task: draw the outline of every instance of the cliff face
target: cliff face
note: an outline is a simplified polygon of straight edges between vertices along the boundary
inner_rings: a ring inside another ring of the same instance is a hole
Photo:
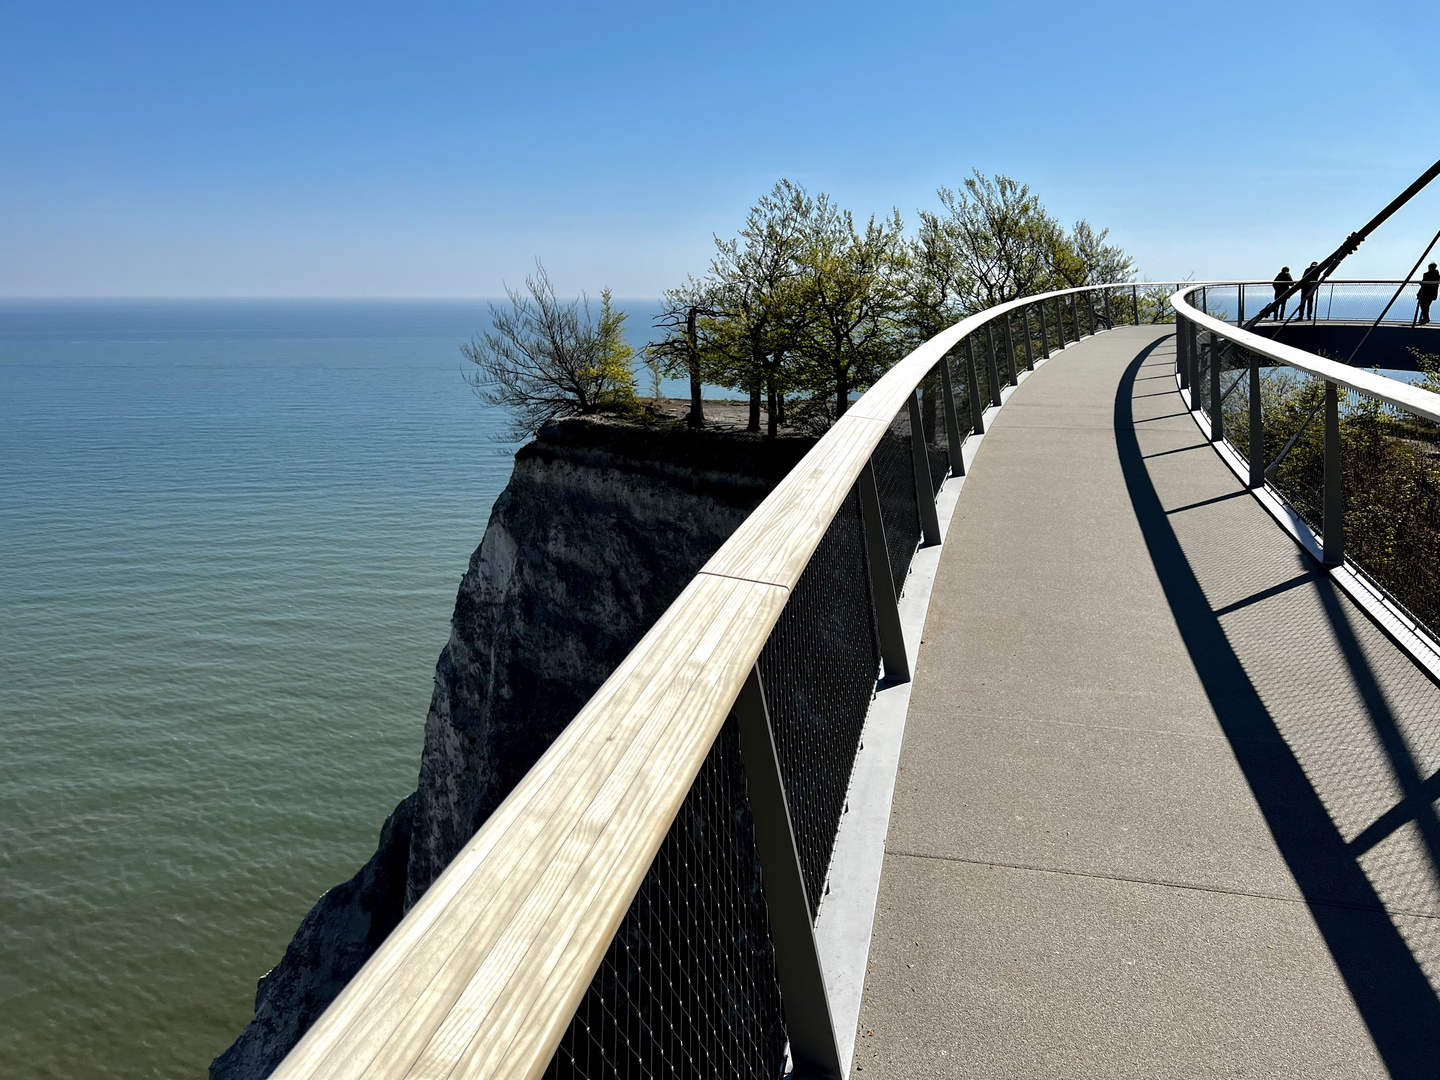
[[[258,985],[255,1017],[232,1046],[211,1063],[211,1080],[261,1080],[291,1048],[714,551],[814,441],[806,439],[761,440],[738,432],[644,428],[575,418],[553,423],[517,453],[514,470],[459,587],[449,642],[438,661],[417,786],[385,823],[376,855],[349,881],[327,892],[307,915],[281,961]]]

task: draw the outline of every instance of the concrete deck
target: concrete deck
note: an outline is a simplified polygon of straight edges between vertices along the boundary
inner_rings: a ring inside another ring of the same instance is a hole
[[[1440,690],[1308,561],[1204,442],[1175,389],[1169,328],[1114,330],[1066,350],[1020,386],[984,440],[946,538],[920,653],[889,833],[852,1077],[1440,1077],[1440,825],[1432,802],[1440,792]]]

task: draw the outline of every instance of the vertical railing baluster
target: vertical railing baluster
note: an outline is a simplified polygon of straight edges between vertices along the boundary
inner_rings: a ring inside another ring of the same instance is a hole
[[[1323,564],[1328,567],[1339,567],[1343,565],[1345,540],[1344,529],[1344,498],[1337,384],[1327,380],[1325,384],[1324,413],[1324,470],[1322,546]]]
[[[1210,335],[1210,397],[1208,410],[1210,418],[1210,440],[1218,444],[1223,438],[1223,410],[1221,406],[1221,359],[1223,354],[1221,341],[1212,331]]]
[[[942,401],[945,417],[950,465],[950,475],[955,477],[964,476],[963,446],[953,388],[949,356],[941,359],[939,365],[941,376]]]
[[[1138,303],[1138,287],[1132,284],[1132,302],[1134,318],[1134,325],[1138,327],[1140,324],[1140,317]]]
[[[1048,334],[1047,315],[1045,301],[1041,299],[1036,306],[1038,307],[1040,316],[1040,334],[1042,358],[1049,359],[1051,354],[1050,350]]]
[[[1187,354],[1190,364],[1190,383],[1192,399],[1192,410],[1197,407],[1195,401],[1196,395],[1200,392],[1199,381],[1199,363],[1198,330],[1195,321],[1186,319],[1187,343]]]
[[[1254,488],[1262,488],[1265,482],[1264,475],[1263,416],[1262,411],[1260,365],[1260,354],[1252,352],[1249,368],[1249,487]]]
[[[842,1075],[839,1052],[794,831],[758,665],[751,668],[734,705],[756,847],[768,911],[774,960],[795,1076],[839,1079]]]
[[[858,480],[873,608],[886,680],[892,684],[905,683],[911,680],[889,555],[878,491],[872,460],[867,462]]]
[[[1177,312],[1176,327],[1176,365],[1180,389],[1190,389],[1188,347],[1188,334],[1185,321]],[[1193,390],[1191,396],[1193,403]]]
[[[1107,325],[1106,329],[1114,329],[1114,323],[1110,294],[1107,288],[1103,293],[1104,316]]]
[[[1031,305],[1027,304],[1023,309],[1024,331],[1025,362],[1027,372],[1034,372],[1034,360],[1030,318]]]

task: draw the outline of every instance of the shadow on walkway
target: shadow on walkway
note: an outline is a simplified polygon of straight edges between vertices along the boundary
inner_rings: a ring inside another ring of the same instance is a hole
[[[1114,403],[1114,430],[1122,470],[1137,520],[1181,636],[1253,795],[1391,1075],[1406,1080],[1434,1080],[1440,1073],[1440,1001],[1357,859],[1406,822],[1419,824],[1429,856],[1440,868],[1440,824],[1429,801],[1440,789],[1437,777],[1422,780],[1330,580],[1313,569],[1266,592],[1304,586],[1314,589],[1324,606],[1337,642],[1402,791],[1405,800],[1348,845],[1267,708],[1226,635],[1176,535],[1150,477],[1135,432],[1132,400],[1141,369],[1157,342],[1138,354],[1121,380]]]

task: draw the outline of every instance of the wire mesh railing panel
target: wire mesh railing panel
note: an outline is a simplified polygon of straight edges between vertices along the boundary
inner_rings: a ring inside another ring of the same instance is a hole
[[[1210,369],[1213,346],[1211,335],[1205,332],[1195,335],[1195,378],[1191,387],[1192,399],[1192,407],[1204,411],[1208,416],[1210,408]]]
[[[1323,414],[1324,382],[1284,365],[1265,369],[1262,379],[1261,394],[1266,479],[1312,529],[1319,533],[1323,522],[1324,452]]]
[[[1440,625],[1440,425],[1350,389],[1340,399],[1341,462],[1344,479],[1345,551],[1348,559],[1388,593],[1434,636]]]
[[[715,742],[546,1071],[547,1080],[740,1077],[774,1080],[782,1075],[786,1038],[768,920],[734,716],[730,717]]]
[[[938,493],[950,469],[949,440],[941,391],[941,380],[938,363],[920,385],[920,409],[927,452],[932,493]]]
[[[1225,439],[1241,456],[1248,457],[1250,444],[1250,367],[1253,354],[1234,343],[1224,342],[1220,353],[1221,373],[1221,402],[1222,426]]]
[[[908,410],[908,406],[899,410],[886,433],[882,436],[873,453],[872,458],[896,595],[902,593],[911,560],[921,538],[921,532]]]
[[[962,440],[969,436],[972,430],[968,380],[962,349],[940,362],[948,365],[959,433]],[[949,449],[947,441],[947,453]]]
[[[818,911],[855,758],[879,669],[880,658],[866,564],[863,526],[857,489],[851,491],[792,592],[760,656],[759,663],[812,916]]]

